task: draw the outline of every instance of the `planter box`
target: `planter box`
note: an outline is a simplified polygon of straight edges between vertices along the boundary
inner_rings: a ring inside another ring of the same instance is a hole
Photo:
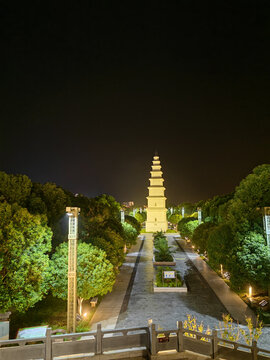
[[[174,292],[187,293],[187,287],[184,281],[182,280],[183,281],[183,285],[180,287],[159,287],[155,286],[156,278],[156,273],[154,276],[153,285],[153,289],[154,293],[157,292]]]
[[[185,282],[182,287],[158,287],[153,284],[153,287],[154,293],[157,292],[172,292],[187,293],[187,288],[185,284]]]
[[[169,262],[161,262],[155,261],[155,257],[153,254],[153,265],[156,266],[175,266],[176,264],[176,262],[175,261]],[[172,254],[173,260],[174,258]]]

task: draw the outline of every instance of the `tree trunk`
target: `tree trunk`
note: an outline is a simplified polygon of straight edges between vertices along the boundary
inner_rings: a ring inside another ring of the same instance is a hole
[[[78,307],[79,313],[82,317],[82,304],[84,299],[80,297],[78,297]]]

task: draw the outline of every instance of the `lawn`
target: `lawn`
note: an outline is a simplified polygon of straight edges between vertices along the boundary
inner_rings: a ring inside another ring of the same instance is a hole
[[[12,313],[10,320],[10,338],[15,338],[19,329],[27,327],[30,327],[42,325],[49,325],[53,329],[66,329],[67,313],[67,301],[56,298],[51,295],[47,295],[44,299],[38,302],[34,307],[30,308],[27,312],[23,313],[18,313],[16,312]],[[89,306],[85,305],[88,314],[86,320],[80,321],[77,325],[77,331],[90,331],[90,319],[93,317],[94,309]]]

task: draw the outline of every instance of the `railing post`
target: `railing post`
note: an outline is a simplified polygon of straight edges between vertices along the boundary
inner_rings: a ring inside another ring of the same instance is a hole
[[[52,341],[51,336],[52,330],[51,328],[47,328],[46,330],[46,334],[45,351],[45,360],[52,360]]]
[[[177,338],[178,342],[177,340],[178,346],[178,352],[183,352],[184,350],[184,340],[183,329],[183,325],[182,321],[177,321]]]
[[[151,324],[150,331],[151,329],[150,333],[151,339],[151,348],[150,346],[151,351],[151,355],[156,355],[157,351],[157,342],[156,329],[155,324]]]
[[[216,359],[216,358],[218,354],[218,345],[217,330],[213,330],[212,333],[213,338],[212,339],[212,359]]]
[[[97,324],[96,337],[96,353],[97,355],[102,354],[102,337],[101,324],[99,324],[101,323]]]
[[[257,360],[257,351],[258,353],[257,346],[257,341],[255,340],[252,341],[252,346],[251,350],[252,354],[252,360]]]

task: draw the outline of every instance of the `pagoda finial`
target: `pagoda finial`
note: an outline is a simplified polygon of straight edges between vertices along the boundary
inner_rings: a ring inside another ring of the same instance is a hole
[[[155,156],[158,156],[158,152],[156,148],[155,152]]]

